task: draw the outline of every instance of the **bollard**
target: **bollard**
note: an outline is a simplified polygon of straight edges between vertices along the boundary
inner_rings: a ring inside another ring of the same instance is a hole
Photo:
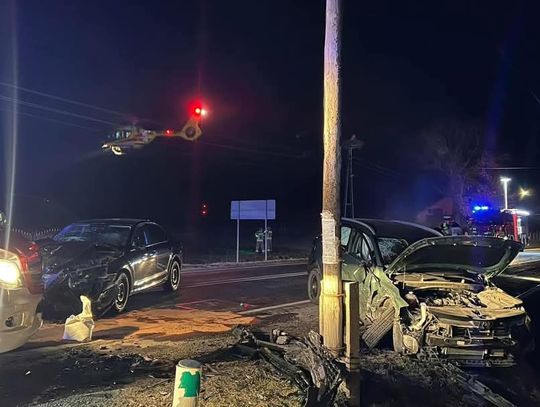
[[[173,407],[196,407],[198,404],[202,371],[202,366],[199,362],[189,359],[179,361],[176,367],[176,371],[174,384]]]

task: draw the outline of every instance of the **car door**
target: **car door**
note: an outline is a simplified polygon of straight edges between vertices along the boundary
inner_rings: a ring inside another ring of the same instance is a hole
[[[138,226],[134,231],[131,246],[132,255],[131,264],[133,271],[133,291],[135,292],[147,288],[156,270],[156,255],[149,244],[148,239],[149,234],[148,229],[148,224],[143,224]]]
[[[370,237],[359,228],[351,228],[351,230],[346,250],[343,255],[343,279],[350,281],[357,281],[359,284],[360,297],[359,301],[360,311],[360,318],[365,323],[371,322],[370,313],[371,294],[373,290],[373,270],[376,265],[375,260],[373,243]]]
[[[167,236],[164,230],[158,224],[148,224],[146,229],[148,246],[149,251],[155,258],[155,267],[153,271],[154,279],[156,283],[164,281],[167,279],[168,268],[171,251]]]

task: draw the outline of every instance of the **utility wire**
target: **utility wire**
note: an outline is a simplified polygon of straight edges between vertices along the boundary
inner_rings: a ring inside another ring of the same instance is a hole
[[[540,170],[540,167],[529,167],[523,166],[525,167],[485,167],[481,169],[483,170]]]
[[[0,86],[8,87],[32,94],[33,94],[70,104],[79,106],[114,115],[121,116],[124,118],[135,117],[138,121],[142,121],[156,124],[160,124],[153,120],[147,118],[139,117],[130,113],[122,112],[86,103],[51,94],[24,87],[19,86],[9,83],[0,81]]]
[[[38,119],[57,123],[65,125],[93,131],[98,132],[103,132],[103,130],[95,128],[84,126],[79,125],[74,123],[67,122],[55,119],[45,117],[19,111],[17,111],[17,115],[22,115]],[[13,109],[5,109],[0,107],[0,111],[10,112],[13,113]]]
[[[103,112],[120,116],[130,116],[129,114],[122,112],[89,104],[55,95],[0,81],[0,86],[8,87],[55,100]],[[41,104],[15,99],[0,94],[0,100],[10,102],[14,102],[20,105],[77,118],[113,126],[117,126],[119,124],[110,121],[104,120],[89,116],[71,112],[65,110],[48,107]],[[287,158],[301,158],[301,156],[272,151],[256,149],[245,147],[206,142],[200,142],[200,144],[221,148],[258,154],[268,155]],[[22,115],[74,127],[100,132],[101,130],[55,119],[48,118],[23,112],[17,112]],[[139,118],[139,119],[156,124],[161,125],[161,123],[149,119]],[[10,110],[0,108],[3,111],[12,111]],[[234,138],[228,138],[236,141],[238,140]]]
[[[294,155],[275,152],[266,150],[254,149],[243,147],[230,145],[226,145],[208,142],[200,141],[196,141],[200,144],[221,148],[233,150],[266,155],[270,155],[278,157],[289,158],[295,159],[302,158],[298,155]]]
[[[108,113],[121,116],[129,116],[129,114],[89,104],[69,99],[51,94],[19,86],[9,83],[0,81],[0,86],[8,87],[23,91],[29,93],[68,103]]]
[[[86,120],[105,124],[115,126],[119,125],[116,123],[88,116],[70,112],[64,110],[53,108],[47,107],[42,105],[8,97],[0,95],[0,100],[8,101],[9,102],[14,102],[21,105],[42,110],[64,115],[70,116]]]
[[[366,160],[355,158],[353,158],[353,162],[359,164],[362,168],[367,169],[384,176],[390,177],[396,179],[402,179],[403,177],[402,175],[392,170],[386,168],[374,163],[372,163]]]

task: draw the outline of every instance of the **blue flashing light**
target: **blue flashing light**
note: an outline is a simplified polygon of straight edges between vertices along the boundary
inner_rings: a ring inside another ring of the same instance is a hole
[[[490,209],[489,206],[485,205],[477,205],[473,207],[473,212],[482,211],[486,211]]]

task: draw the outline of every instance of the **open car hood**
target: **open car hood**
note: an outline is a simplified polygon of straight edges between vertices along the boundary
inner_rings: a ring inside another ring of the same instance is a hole
[[[460,270],[466,270],[476,272],[490,278],[502,273],[519,252],[522,247],[520,243],[514,241],[491,237],[469,236],[451,236],[424,239],[414,243],[405,249],[387,268],[387,272],[391,274],[423,269]]]

